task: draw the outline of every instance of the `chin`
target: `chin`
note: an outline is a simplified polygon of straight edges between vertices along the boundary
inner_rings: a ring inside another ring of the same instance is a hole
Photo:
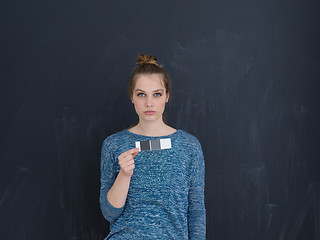
[[[151,115],[149,116],[144,116],[139,118],[142,119],[145,121],[153,121],[157,120],[163,116],[157,116]]]

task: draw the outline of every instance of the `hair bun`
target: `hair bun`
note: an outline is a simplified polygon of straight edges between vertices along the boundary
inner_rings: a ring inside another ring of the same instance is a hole
[[[139,54],[136,63],[137,65],[152,64],[153,64],[159,67],[160,67],[157,62],[157,60],[155,56],[151,56],[143,54]]]

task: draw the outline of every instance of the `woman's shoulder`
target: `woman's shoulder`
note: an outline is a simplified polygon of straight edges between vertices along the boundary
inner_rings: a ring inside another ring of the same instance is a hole
[[[179,129],[180,134],[179,134],[178,138],[179,137],[182,142],[184,142],[190,146],[198,146],[202,147],[201,146],[200,142],[197,137],[182,129]]]
[[[119,131],[108,136],[104,139],[103,144],[104,145],[110,146],[114,145],[118,145],[119,142],[122,142],[126,140],[127,137],[128,139],[127,129],[125,129],[120,131]]]
[[[181,132],[180,133],[181,137],[188,139],[192,141],[198,141],[197,137],[194,135],[193,135],[185,130],[181,129],[179,129],[177,130]]]

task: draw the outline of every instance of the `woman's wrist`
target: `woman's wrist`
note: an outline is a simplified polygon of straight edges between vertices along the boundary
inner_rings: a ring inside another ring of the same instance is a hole
[[[130,181],[132,175],[127,174],[123,171],[121,169],[118,175],[118,179],[119,177],[120,181],[123,180],[129,180]]]
[[[126,175],[121,169],[113,185],[107,194],[108,201],[109,201],[111,205],[117,208],[121,208],[125,203],[129,187],[130,183],[131,176]]]

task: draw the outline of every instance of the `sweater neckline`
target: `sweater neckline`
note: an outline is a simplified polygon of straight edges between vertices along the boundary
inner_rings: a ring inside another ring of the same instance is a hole
[[[130,134],[133,135],[140,137],[151,138],[164,138],[171,137],[175,135],[182,130],[178,129],[177,128],[177,132],[176,130],[175,132],[168,135],[158,136],[150,136],[138,134],[134,133],[129,131],[129,129],[126,129],[125,131]]]

